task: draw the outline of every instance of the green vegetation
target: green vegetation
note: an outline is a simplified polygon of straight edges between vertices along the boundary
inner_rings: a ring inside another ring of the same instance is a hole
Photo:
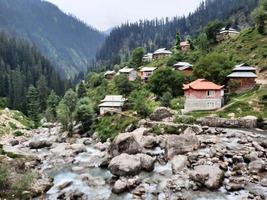
[[[130,64],[131,66],[138,67],[142,65],[142,59],[144,55],[145,51],[143,47],[137,47],[139,48],[134,49],[132,53],[132,58],[130,62]]]
[[[125,130],[129,125],[137,123],[138,119],[139,118],[125,116],[121,115],[114,115],[112,116],[104,116],[98,119],[95,126],[95,129],[97,132],[102,141],[106,141],[108,138],[113,139],[120,133],[125,131]]]
[[[25,196],[24,192],[26,191],[30,191],[32,182],[34,178],[34,176],[32,173],[28,172],[27,172],[23,174],[16,174],[20,176],[15,178],[17,179],[14,179],[11,174],[12,174],[12,170],[8,169],[6,166],[2,165],[0,165],[0,198],[4,198],[4,199],[8,198],[9,199],[12,195],[12,198],[17,199],[29,199],[29,197]]]
[[[260,2],[260,6],[258,8],[257,7],[253,13],[253,18],[254,16],[257,25],[257,29],[259,33],[264,35],[266,32],[265,28],[266,24],[267,16],[267,2],[266,0],[262,0]]]

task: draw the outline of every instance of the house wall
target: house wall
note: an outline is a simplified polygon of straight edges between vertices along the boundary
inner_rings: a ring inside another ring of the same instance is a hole
[[[105,115],[107,113],[111,113],[122,112],[122,108],[120,107],[100,107],[100,115]]]
[[[230,91],[230,92],[234,93],[232,92],[238,93],[247,91],[255,87],[256,83],[255,78],[230,78],[228,82],[228,84]]]
[[[183,52],[186,52],[190,50],[190,45],[185,45],[187,46],[182,46],[181,49]]]
[[[135,81],[137,77],[137,71],[131,71],[128,75],[128,79],[131,81]]]
[[[146,71],[148,72],[144,71],[142,72],[140,72],[140,76],[142,80],[146,80],[147,79],[151,76],[153,75],[153,71]]]
[[[171,55],[167,54],[154,54],[153,57],[153,59],[160,59]]]
[[[216,99],[221,98],[222,94],[221,96],[221,90],[213,90],[215,91],[215,95],[212,97],[208,97],[207,94],[208,90],[196,90],[188,89],[190,90],[186,90],[185,93],[186,98],[199,99]]]
[[[186,98],[184,109],[185,112],[188,112],[200,110],[213,110],[218,109],[222,107],[222,98],[214,98],[212,99],[208,98],[204,99]]]
[[[189,76],[192,75],[193,71],[192,69],[185,69],[187,70],[183,70],[182,72],[185,76]]]

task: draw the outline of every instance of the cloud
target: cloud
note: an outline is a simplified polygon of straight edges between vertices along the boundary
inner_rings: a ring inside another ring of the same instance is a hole
[[[65,12],[73,14],[88,24],[93,26],[101,30],[105,30],[111,27],[116,26],[128,21],[133,22],[137,21],[140,19],[153,19],[157,17],[159,18],[186,15],[190,12],[194,11],[199,4],[203,0],[47,0],[57,5],[61,9]]]

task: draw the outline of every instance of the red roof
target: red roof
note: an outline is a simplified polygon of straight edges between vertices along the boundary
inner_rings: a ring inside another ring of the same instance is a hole
[[[220,90],[225,86],[218,85],[212,82],[208,81],[204,79],[199,79],[197,80],[196,80],[188,84],[184,84],[183,90],[187,90],[191,88],[191,89],[198,90]]]

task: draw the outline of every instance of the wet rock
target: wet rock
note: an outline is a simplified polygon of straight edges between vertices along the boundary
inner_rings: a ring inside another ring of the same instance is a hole
[[[67,191],[60,194],[57,199],[60,200],[87,200],[87,199],[84,194],[84,193],[81,192],[77,190],[75,191]]]
[[[149,149],[153,148],[158,145],[158,142],[156,137],[152,136],[143,136],[142,141],[144,149],[145,148]]]
[[[166,151],[167,159],[172,159],[175,155],[187,153],[196,150],[199,146],[199,142],[196,136],[197,135],[190,134],[186,134],[188,135],[169,135],[166,141]]]
[[[82,153],[87,151],[85,146],[83,145],[85,144],[72,144],[70,147],[74,152],[76,154]]]
[[[225,186],[226,190],[229,191],[233,192],[234,191],[238,191],[244,189],[246,184],[249,181],[245,178],[241,177],[231,177],[228,182]]]
[[[135,155],[131,155],[123,153],[123,154],[120,155],[115,157],[111,160],[109,165],[108,167],[112,174],[119,176],[123,176],[134,175],[138,174],[141,170],[142,168],[141,161],[139,157]]]
[[[264,171],[265,169],[265,162],[263,160],[259,159],[258,160],[252,161],[249,165],[249,169],[250,173],[255,174],[257,174]]]
[[[31,149],[40,149],[48,147],[51,147],[52,145],[53,144],[45,140],[41,140],[43,141],[33,141],[29,143],[30,150]]]
[[[263,178],[265,179],[262,179],[260,183],[263,187],[267,187],[267,178]]]
[[[11,146],[15,146],[19,144],[19,141],[14,139],[15,140],[12,140],[9,142]]]
[[[141,170],[150,171],[152,171],[154,168],[154,162],[155,160],[150,156],[143,154],[131,155],[123,153],[123,154],[113,158],[110,162],[108,168],[111,172],[113,174],[119,176],[127,176],[139,174]]]
[[[224,174],[222,170],[216,165],[212,166],[208,165],[199,165],[201,166],[197,166],[193,169],[195,170],[190,173],[190,178],[196,182],[200,183],[209,189],[217,189],[222,185]]]
[[[127,189],[127,183],[126,181],[118,180],[117,180],[114,185],[112,189],[112,192],[118,194],[125,192]]]
[[[187,156],[181,155],[177,155],[173,157],[171,161],[172,170],[174,174],[178,173],[186,167],[187,163]]]
[[[108,147],[108,144],[99,142],[100,143],[95,144],[95,148],[101,151],[105,151]]]
[[[173,117],[173,113],[167,108],[164,107],[160,107],[158,108],[154,111],[155,112],[151,114],[150,119],[154,121],[164,121],[169,118],[172,118]]]
[[[62,190],[72,185],[74,183],[71,181],[67,181],[65,182],[64,182],[60,184],[57,186],[59,190]]]
[[[138,154],[135,156],[139,157],[139,158],[141,161],[141,166],[143,170],[148,171],[148,172],[153,171],[154,167],[155,158],[154,160],[151,156],[144,154]]]
[[[134,132],[128,133],[123,133],[118,135],[111,144],[109,151],[110,155],[113,157],[118,155],[122,153],[133,154],[141,153],[142,151],[142,139],[143,133],[145,129],[143,128],[138,128],[140,129],[136,129]]]

